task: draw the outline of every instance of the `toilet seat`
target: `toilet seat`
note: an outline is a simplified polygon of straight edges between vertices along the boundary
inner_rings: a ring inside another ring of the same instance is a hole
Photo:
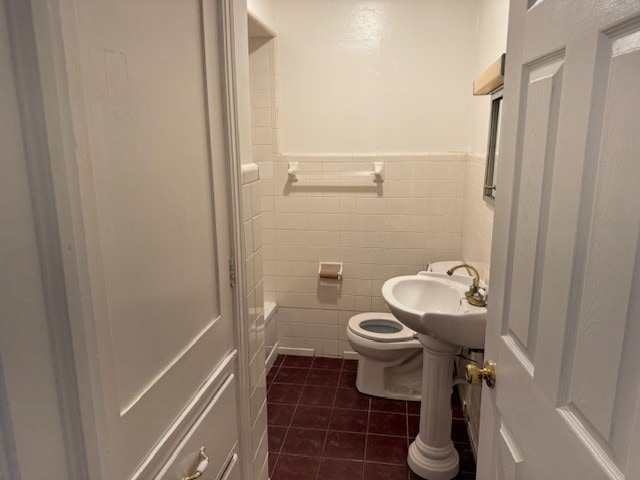
[[[353,316],[349,321],[348,328],[351,332],[360,337],[379,342],[399,342],[412,340],[416,332],[403,325],[392,314],[384,313],[364,313]]]

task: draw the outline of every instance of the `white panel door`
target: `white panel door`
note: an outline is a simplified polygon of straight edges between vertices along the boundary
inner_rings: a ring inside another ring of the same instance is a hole
[[[119,480],[131,478],[147,479],[161,467],[146,457],[152,450],[160,463],[199,413],[224,378],[212,378],[215,371],[231,374],[223,365],[233,365],[234,344],[229,270],[230,244],[228,201],[228,161],[225,151],[218,4],[215,0],[132,1],[128,0],[69,0],[61,12],[66,23],[74,15],[78,36],[65,31],[72,101],[76,105],[74,124],[77,135],[86,150],[78,155],[79,187],[95,338],[87,341],[88,354],[99,358],[92,379],[104,478]],[[215,434],[237,439],[236,428]],[[83,112],[76,106],[83,97]]]
[[[492,289],[485,356],[498,364],[496,389],[483,388],[478,476],[480,480],[510,479],[563,480],[640,479],[640,234],[640,0],[512,0],[510,9],[501,156],[491,265]]]

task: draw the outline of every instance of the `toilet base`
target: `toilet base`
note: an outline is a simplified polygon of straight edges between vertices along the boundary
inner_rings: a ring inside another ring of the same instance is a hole
[[[402,325],[392,314],[375,312],[357,314],[351,318],[347,330],[347,338],[353,350],[359,354],[356,387],[362,393],[389,399],[407,401],[417,401],[421,400],[423,349],[421,344],[415,337],[415,332]]]
[[[420,401],[421,397],[422,373],[422,349],[411,349],[398,365],[391,365],[387,362],[380,362],[360,355],[356,380],[356,389],[362,393],[395,400],[410,401]]]

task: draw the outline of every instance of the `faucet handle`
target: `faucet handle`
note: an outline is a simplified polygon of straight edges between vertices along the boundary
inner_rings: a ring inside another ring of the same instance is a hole
[[[486,292],[486,289],[472,285],[468,291],[464,293],[469,304],[478,307],[486,307],[487,303],[488,296]]]
[[[478,292],[483,298],[485,302],[485,304],[488,300],[489,295],[488,290],[488,288],[486,287],[481,286],[480,288],[479,286]]]

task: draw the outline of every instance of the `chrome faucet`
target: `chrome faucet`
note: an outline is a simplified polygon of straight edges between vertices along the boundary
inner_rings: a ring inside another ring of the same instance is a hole
[[[465,295],[469,304],[479,307],[484,307],[487,305],[486,301],[487,295],[480,292],[480,277],[479,273],[476,268],[470,265],[466,264],[461,264],[450,269],[446,272],[450,277],[456,270],[465,267],[473,273],[473,280],[472,284],[467,292],[465,292]]]

